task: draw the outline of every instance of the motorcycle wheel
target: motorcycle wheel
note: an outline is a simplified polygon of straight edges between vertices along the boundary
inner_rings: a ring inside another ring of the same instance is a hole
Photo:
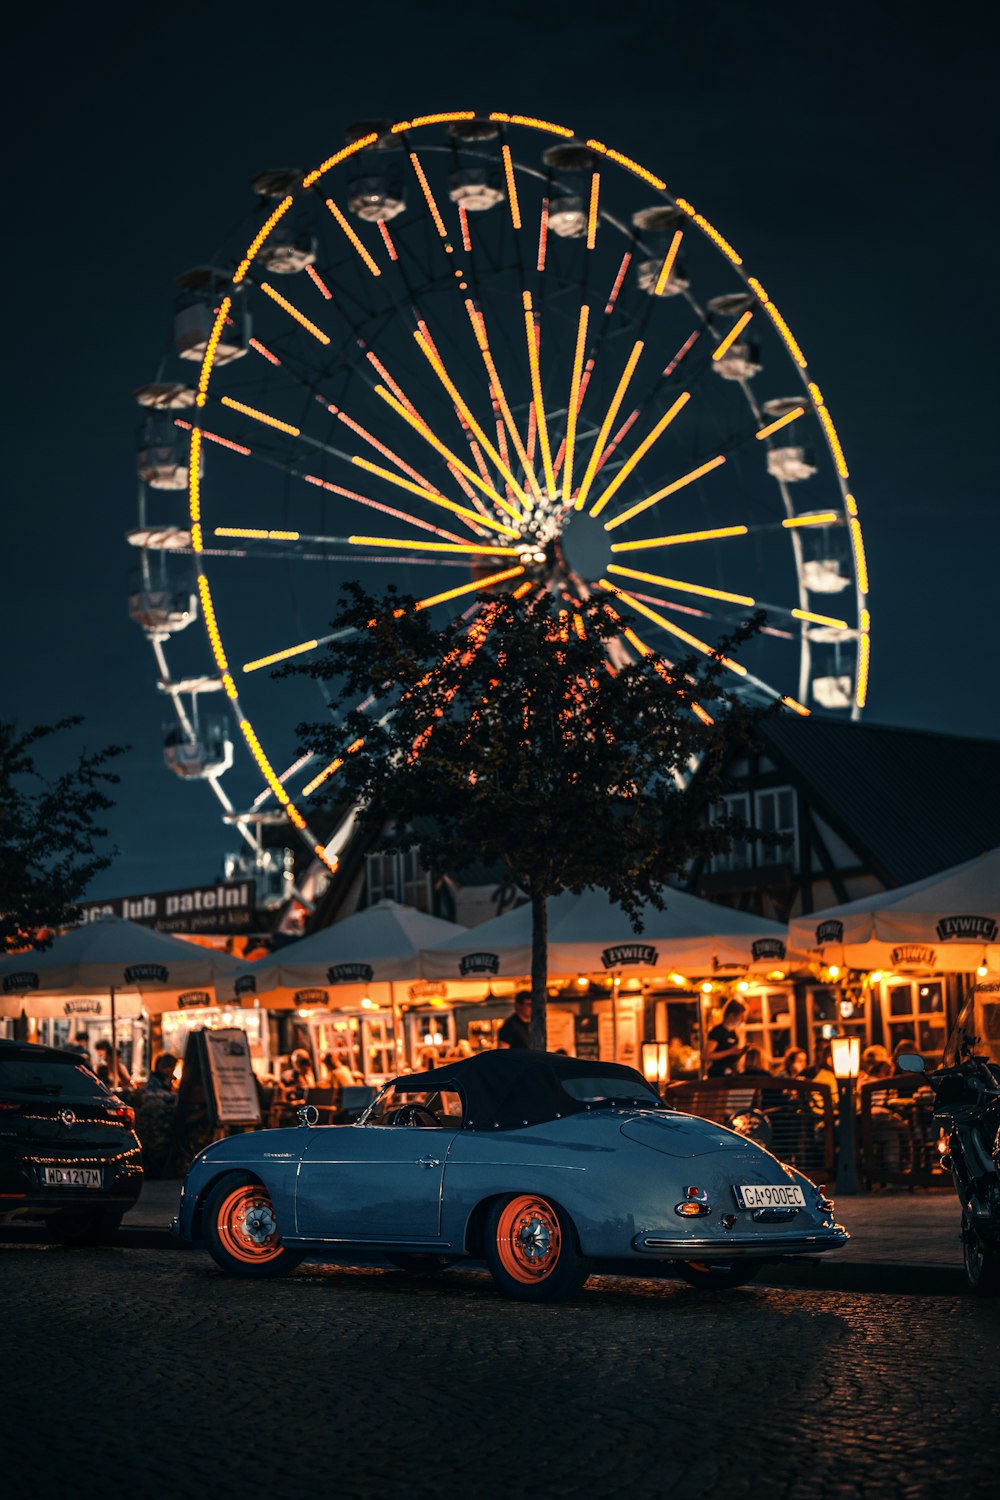
[[[978,1295],[986,1296],[1000,1293],[1000,1246],[986,1240],[973,1226],[967,1214],[963,1214],[962,1231],[964,1266],[967,1282],[971,1290]]]

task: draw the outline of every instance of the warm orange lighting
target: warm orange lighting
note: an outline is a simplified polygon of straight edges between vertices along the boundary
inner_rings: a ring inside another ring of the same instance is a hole
[[[512,597],[519,600],[532,590],[534,583],[532,580],[527,580],[513,591]]]
[[[806,360],[799,346],[787,324],[756,278],[748,277],[748,281],[764,307],[796,362],[802,369],[806,368]]]
[[[712,355],[712,359],[717,362],[721,360],[736,341],[752,319],[752,310],[746,310],[718,345]]]
[[[385,221],[381,219],[377,221],[380,233],[388,251],[391,260],[398,261],[398,254]]]
[[[859,513],[856,501],[852,494],[848,493],[845,496],[845,504],[849,515],[857,517]]]
[[[868,594],[868,574],[862,534],[860,524],[856,517],[849,517],[848,521],[855,561],[859,591],[863,594]]]
[[[357,536],[351,535],[347,540],[351,545],[358,546],[390,547],[416,551],[427,551],[437,553],[512,556],[517,555],[518,549],[513,547],[488,545],[470,542],[464,543],[426,542],[418,540],[380,537]]]
[[[403,472],[408,474],[425,489],[433,489],[432,485],[417,471],[385,444],[345,412],[331,405],[328,409],[344,424],[392,462]]]
[[[249,341],[249,347],[253,349],[274,366],[280,367],[281,363],[280,359],[275,355],[258,340],[252,336]]]
[[[243,673],[249,673],[255,671],[309,651],[317,647],[318,641],[313,639],[246,663],[242,667]]]
[[[855,700],[858,707],[863,708],[866,702],[870,658],[871,638],[868,633],[863,633],[860,638],[859,643],[858,669]]]
[[[804,516],[783,519],[781,525],[785,528],[794,528],[818,525],[825,525],[837,523],[840,518],[836,512],[823,512]]]
[[[217,312],[202,362],[199,378],[196,404],[200,407],[204,406],[207,398],[207,388],[218,344],[232,305],[232,299],[228,296],[223,299]]]
[[[221,537],[242,538],[262,540],[289,541],[297,541],[301,537],[298,531],[272,530],[257,528],[215,527],[214,535]]]
[[[712,656],[716,653],[710,645],[682,629],[664,616],[649,607],[632,595],[620,589],[608,580],[602,578],[598,580],[599,586],[611,593],[676,637],[704,654]],[[719,659],[728,669],[741,676],[747,676],[747,669],[730,658],[724,656]]]
[[[320,292],[325,300],[332,300],[333,295],[314,266],[310,264],[306,266],[306,271],[310,279]]]
[[[527,497],[511,471],[485,433],[450,377],[440,357],[424,333],[418,332],[413,334],[418,346],[447,392],[460,415],[513,490],[517,497],[526,507],[529,503]],[[503,507],[515,518],[519,518],[518,512],[508,504]]]
[[[592,176],[588,213],[586,245],[588,250],[593,250],[595,246],[598,223],[598,215],[600,184],[600,173],[595,171]]]
[[[419,182],[430,213],[438,233],[442,239],[446,239],[446,229],[435,199],[420,162],[415,153],[410,153],[410,160]]]
[[[586,143],[589,148],[605,155],[661,191],[665,190],[666,184],[660,179],[632,159],[596,140],[588,139]]]
[[[809,388],[825,432],[838,473],[843,478],[849,477],[848,471],[842,448],[831,417],[817,385],[811,382]]]
[[[528,353],[533,405],[536,416],[538,437],[548,495],[554,497],[556,493],[556,484],[544,407],[538,351],[538,340],[530,292],[525,291],[523,295],[524,307],[524,319]]]
[[[637,340],[631,351],[594,445],[584,476],[576,502],[576,510],[582,509],[585,503],[609,434],[616,418],[626,391],[644,347],[643,340]]]
[[[479,579],[440,594],[426,598],[417,602],[415,608],[419,610],[460,597],[474,591],[480,591],[523,574],[524,568],[519,565],[487,577]]]
[[[827,616],[797,609],[791,609],[791,615],[795,618],[807,622],[845,630],[849,628],[847,621],[842,620]]]
[[[383,386],[375,386],[375,393],[389,405],[443,457],[467,478],[471,483],[508,514],[517,514],[503,496],[458,458],[456,454],[443,443],[414,409],[397,400]]]
[[[671,406],[622,467],[590,511],[591,517],[596,518],[649,450],[688,402],[691,394],[685,392],[678,396]]]
[[[344,757],[337,757],[332,761],[306,785],[302,788],[302,797],[308,797],[314,791],[342,766],[347,755],[357,752],[364,744],[364,740],[359,738],[354,741],[347,749]]]
[[[538,250],[536,268],[539,273],[543,272],[545,268],[547,249],[549,214],[549,200],[546,196],[542,201],[540,220]]]
[[[566,127],[542,120],[517,114],[510,114],[502,112],[492,112],[489,117],[492,121],[504,123],[511,123],[559,135],[571,139],[575,133]]]
[[[663,295],[669,281],[683,237],[683,231],[677,229],[673,236],[654,287],[654,295],[658,297]]]
[[[723,252],[732,263],[738,266],[743,264],[742,259],[729,243],[709,222],[706,218],[695,210],[691,204],[682,198],[677,198],[675,204],[691,217],[694,221]]]
[[[264,424],[295,437],[300,436],[300,430],[296,427],[291,425],[227,396],[222,396],[221,404],[244,414]]]
[[[329,170],[351,155],[375,143],[378,139],[378,132],[371,132],[346,146],[331,156],[317,168],[304,177],[302,187],[308,188]]]
[[[691,593],[747,606],[753,606],[757,602],[754,598],[690,583],[659,575],[633,570],[617,564],[610,564],[607,570],[611,573],[650,583],[678,591]]]
[[[579,396],[589,316],[589,307],[583,304],[580,309],[568,405],[563,470],[563,500],[568,506],[572,497],[573,467],[577,421],[580,405]],[[579,502],[575,508],[580,509]]]
[[[216,664],[220,672],[228,672],[228,664],[218,628],[208,580],[203,574],[199,574],[197,583],[203,618]]]
[[[781,700],[783,704],[802,716],[810,716],[810,710],[793,698],[789,696],[784,696]]]
[[[359,456],[353,456],[352,463],[393,485],[414,494],[430,503],[447,510],[477,525],[484,525],[504,535],[515,538],[519,536],[519,532],[490,517],[471,511],[439,494],[381,467]]]
[[[671,535],[643,540],[612,544],[611,551],[616,552],[634,551],[649,548],[681,544],[706,540],[713,540],[748,534],[748,528],[744,525],[735,526]]]
[[[380,269],[354,229],[338,206],[329,197],[326,201],[327,207],[359,256],[365,264],[373,276],[377,277],[381,275]]]
[[[230,439],[221,436],[205,429],[200,429],[202,438],[245,456],[251,456],[251,449]],[[190,432],[194,430],[191,423],[178,418],[173,425]]]
[[[262,281],[259,289],[285,311],[319,342],[325,346],[330,344],[330,338],[281,294],[267,283]]]
[[[605,308],[605,315],[609,315],[613,309],[625,277],[627,270],[632,258],[632,252],[628,251],[624,255]]]
[[[668,485],[605,524],[605,530],[611,531],[670,495],[682,489],[726,462],[724,455],[719,455]]]
[[[273,211],[252,241],[233,278],[233,283],[238,284],[243,280],[249,268],[258,251],[270,234],[273,228],[292,205],[294,199],[288,195]]]
[[[501,150],[508,194],[509,206],[513,228],[517,231],[521,229],[521,221],[513,163],[509,146],[504,144]]]
[[[434,124],[444,123],[455,121],[471,120],[476,117],[474,111],[458,111],[418,116],[408,123],[402,122],[399,127],[393,126],[393,130],[409,128],[416,128]]]
[[[757,431],[755,435],[758,440],[764,440],[775,432],[788,425],[804,414],[805,407],[796,407],[784,415]]]

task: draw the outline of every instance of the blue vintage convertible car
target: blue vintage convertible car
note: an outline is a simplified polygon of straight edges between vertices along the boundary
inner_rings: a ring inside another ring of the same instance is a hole
[[[524,1300],[547,1300],[574,1294],[598,1263],[640,1275],[670,1268],[695,1285],[726,1288],[747,1282],[769,1257],[834,1249],[848,1240],[820,1188],[744,1136],[702,1119],[669,1110],[638,1072],[623,1066],[530,1051],[487,1052],[429,1072],[399,1077],[384,1088],[356,1125],[315,1127],[305,1110],[303,1127],[242,1134],[212,1144],[194,1160],[183,1188],[177,1231],[186,1242],[204,1244],[223,1271],[258,1278],[285,1274],[306,1257],[386,1256],[409,1269],[440,1267],[465,1257],[484,1258],[502,1294]]]

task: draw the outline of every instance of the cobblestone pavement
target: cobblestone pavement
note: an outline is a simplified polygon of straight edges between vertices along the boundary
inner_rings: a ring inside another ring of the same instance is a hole
[[[913,1500],[951,1494],[969,1500],[995,1495],[1000,1448],[1000,1304],[961,1298],[819,1293],[753,1287],[726,1294],[697,1292],[678,1283],[596,1278],[572,1303],[535,1307],[503,1302],[484,1273],[455,1270],[440,1278],[306,1265],[287,1282],[249,1283],[223,1278],[201,1252],[0,1247],[5,1351],[0,1389],[0,1468],[6,1500],[34,1497],[262,1497],[266,1500],[451,1500],[455,1497],[626,1497],[630,1500],[695,1500],[716,1495]]]

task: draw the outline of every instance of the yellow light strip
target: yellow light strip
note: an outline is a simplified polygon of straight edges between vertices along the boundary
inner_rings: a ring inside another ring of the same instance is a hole
[[[544,271],[546,262],[549,216],[549,199],[543,197],[540,218],[538,250],[536,268],[540,274]]]
[[[752,319],[753,314],[752,309],[744,312],[720,343],[712,355],[712,359],[717,362],[722,359]]]
[[[403,472],[408,474],[426,489],[434,489],[429,481],[391,449],[345,412],[333,406],[327,407],[338,419],[392,462]]]
[[[264,424],[295,437],[300,436],[300,429],[249,406],[228,396],[222,396],[221,404],[244,414]]]
[[[847,621],[793,608],[790,614],[795,618],[807,622],[847,630],[849,626]]]
[[[546,121],[517,114],[509,114],[502,112],[492,112],[489,117],[492,122],[511,123],[559,135],[568,138],[572,138],[575,132],[569,128]]]
[[[201,456],[201,430],[195,426],[191,431],[188,473],[189,505],[189,514],[191,521],[195,523],[200,521],[200,478]]]
[[[318,167],[304,177],[302,186],[307,189],[317,180],[329,170],[351,155],[375,143],[378,138],[378,132],[372,132],[348,145],[332,155]]]
[[[416,154],[410,152],[410,159],[438,233],[442,239],[446,239],[446,230],[435,199],[422,167]]]
[[[296,541],[300,539],[300,533],[296,531],[273,530],[253,528],[216,527],[213,534],[220,537],[229,537],[281,541]]]
[[[505,144],[502,147],[502,153],[512,225],[516,231],[521,229],[521,220],[513,164],[509,145]]]
[[[255,337],[251,337],[249,341],[249,347],[253,349],[273,365],[277,367],[281,366],[281,360]],[[307,270],[312,270],[312,267],[308,267]]]
[[[392,126],[392,133],[397,133],[404,130],[435,124],[475,119],[475,111],[459,111],[425,115],[416,117],[411,121],[402,121]]]
[[[243,665],[242,669],[243,673],[249,673],[309,651],[317,647],[319,641],[314,639],[248,662]]]
[[[637,175],[659,190],[665,190],[666,184],[660,179],[630,158],[597,140],[588,139],[585,144],[591,149],[603,154]]]
[[[679,396],[625,463],[592,508],[590,512],[591,517],[596,518],[649,450],[688,402],[691,394],[685,392]]]
[[[518,531],[492,518],[470,510],[443,496],[379,466],[356,454],[352,459],[352,463],[389,483],[416,495],[430,503],[447,510],[477,525],[485,525],[501,534],[515,539],[520,535]]]
[[[392,538],[359,536],[351,535],[347,540],[351,545],[362,546],[393,547],[407,550],[480,555],[516,556],[519,549],[514,547],[486,545],[469,542],[459,544]]]
[[[677,591],[685,592],[752,607],[757,602],[754,598],[690,583],[659,575],[633,570],[617,564],[610,564],[607,569],[611,573],[665,587]]]
[[[830,511],[809,515],[784,519],[781,523],[782,527],[790,529],[794,528],[817,525],[826,525],[838,522],[840,518],[838,513]]]
[[[818,386],[814,382],[810,382],[808,388],[813,399],[824,429],[837,470],[841,478],[849,478],[849,473],[843,451],[831,417],[825,404]]]
[[[393,242],[385,221],[381,219],[377,221],[379,230],[388,251],[391,260],[398,261],[398,253]]]
[[[858,516],[858,509],[856,500],[852,494],[848,493],[845,496],[845,502],[849,515],[854,516]]]
[[[610,531],[621,525],[666,497],[680,490],[726,462],[725,455],[718,455],[655,493],[605,524],[605,530]]]
[[[533,580],[527,580],[511,593],[513,598],[519,600],[531,591],[535,586]]]
[[[606,579],[598,580],[600,586],[613,594],[679,639],[710,657],[715,654],[714,649],[705,642],[685,631],[675,624],[631,595],[620,589]],[[723,656],[719,658],[726,667],[738,675],[747,676],[747,669],[730,658]]]
[[[756,434],[757,440],[764,440],[775,432],[795,421],[803,414],[806,408],[799,406],[762,428]]]
[[[302,796],[307,797],[322,784],[344,764],[346,756],[357,752],[364,744],[364,739],[358,738],[347,749],[344,756],[337,757],[307,784],[302,788]]]
[[[437,451],[450,465],[454,465],[470,482],[503,510],[516,517],[517,513],[510,505],[508,501],[491,486],[485,483],[475,471],[461,461],[433,432],[424,420],[412,409],[408,409],[384,387],[376,386],[374,391]]]
[[[414,334],[415,340],[457,409],[486,452],[524,506],[528,506],[528,499],[515,477],[485,433],[451,379],[440,356],[423,334],[419,331]],[[519,519],[519,514],[509,505],[505,505],[508,512]]]
[[[744,525],[734,526],[672,535],[635,541],[612,544],[611,552],[637,551],[646,548],[684,544],[698,541],[719,539],[748,534],[748,527]]]
[[[544,409],[538,348],[539,342],[530,292],[524,291],[523,296],[525,329],[528,353],[533,405],[535,412],[540,450],[548,495],[554,499],[557,492],[546,418]]]
[[[574,454],[578,414],[580,406],[579,395],[589,317],[589,307],[583,304],[580,310],[568,405],[563,472],[563,501],[568,506],[572,496]]]
[[[260,288],[266,295],[284,310],[315,338],[323,345],[329,345],[331,339],[281,294],[267,283],[262,281]]]
[[[216,664],[220,672],[228,672],[228,663],[217,624],[213,602],[207,578],[203,574],[199,574],[197,583],[203,618]]]
[[[859,591],[867,596],[868,590],[868,574],[863,540],[860,523],[856,517],[849,517],[848,521],[854,554],[857,574]]]
[[[663,295],[673,269],[683,236],[683,231],[677,230],[674,234],[665,257],[654,288],[654,295],[658,297]]]
[[[695,210],[691,204],[682,198],[677,198],[675,204],[691,217],[694,221],[723,252],[732,263],[738,266],[743,264],[742,259],[720,232],[702,215]]]
[[[293,805],[290,797],[276,774],[260,744],[256,734],[249,720],[241,719],[239,725],[249,748],[260,770],[279,803],[284,807],[286,814],[296,827],[306,829],[306,821]]]
[[[802,369],[806,368],[807,363],[801,349],[784,319],[757,279],[753,277],[748,277],[749,284],[753,288],[796,362]]]
[[[329,197],[326,201],[327,207],[360,257],[366,265],[373,276],[377,277],[381,275],[381,270],[341,210]]]
[[[866,625],[861,636],[859,643],[858,669],[855,699],[857,707],[864,708],[866,701],[870,662],[871,639]],[[867,610],[863,613],[867,617]]]
[[[196,404],[202,408],[206,402],[208,385],[217,347],[232,304],[232,299],[227,296],[222,301],[218,310],[208,342],[200,371]]]
[[[588,215],[586,246],[588,250],[593,250],[595,246],[598,223],[598,215],[600,184],[600,173],[596,170],[592,176]]]
[[[789,696],[784,696],[781,700],[783,704],[802,716],[811,716],[811,711],[795,699]]]
[[[637,340],[633,347],[595,442],[584,476],[576,502],[576,510],[582,509],[590,489],[609,434],[644,346],[643,341]]]
[[[248,248],[242,261],[233,277],[233,283],[238,285],[244,278],[256,254],[270,234],[273,228],[292,205],[293,200],[292,196],[287,196],[275,209],[258,232]]]
[[[465,304],[487,372],[491,387],[491,394],[497,403],[525,474],[528,485],[537,501],[542,500],[541,492],[525,447],[515,422],[490,350],[483,316],[468,299]],[[527,507],[531,509],[530,502],[526,501]]]
[[[471,592],[483,590],[495,584],[503,582],[523,574],[524,568],[519,565],[439,594],[416,602],[415,609],[420,610],[465,595]]]

